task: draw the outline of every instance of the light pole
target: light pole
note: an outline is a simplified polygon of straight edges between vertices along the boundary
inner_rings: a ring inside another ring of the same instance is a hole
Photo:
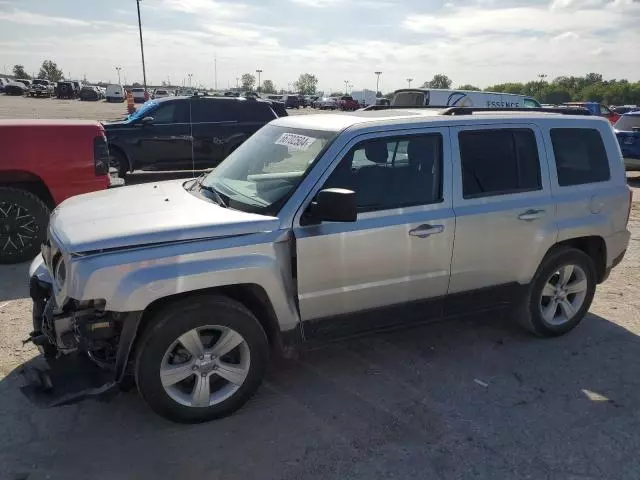
[[[239,77],[236,77],[236,89],[239,89]]]
[[[344,81],[345,85],[345,95],[348,95],[349,91],[348,93],[348,89],[349,81],[347,80]]]
[[[190,73],[187,75],[189,80],[188,81],[188,86],[191,87],[192,85],[192,78],[193,74],[191,73]]]
[[[116,66],[115,69],[117,71],[118,79],[118,84],[121,85],[121,78],[120,73],[122,69],[122,67],[118,66]]]
[[[375,94],[377,98],[377,94],[379,91],[379,80],[380,76],[382,73],[381,71],[377,71],[373,73],[377,76],[376,86],[376,90]]]
[[[136,0],[137,6],[137,10],[139,27],[139,31],[141,51],[142,62],[143,76],[143,85],[146,93],[147,88],[146,73],[144,53],[143,42],[141,22],[140,7],[140,0]]]
[[[408,78],[406,79],[408,83],[408,88],[410,88],[411,83],[413,80],[413,78]]]
[[[256,69],[256,73],[258,74],[258,79],[257,92],[260,93],[261,77],[261,73],[264,71],[260,69]]]

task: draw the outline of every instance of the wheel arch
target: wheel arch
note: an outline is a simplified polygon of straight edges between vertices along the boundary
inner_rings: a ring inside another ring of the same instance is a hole
[[[8,170],[6,171],[0,171],[0,187],[5,187],[25,190],[33,194],[46,204],[48,208],[53,209],[55,206],[55,201],[48,187],[41,177],[31,172],[23,170]]]
[[[121,155],[126,161],[128,166],[127,170],[128,172],[132,172],[133,170],[133,166],[131,158],[124,148],[118,144],[109,142],[108,146],[110,152],[117,152],[117,154]]]
[[[602,283],[606,278],[607,270],[606,266],[607,256],[607,250],[604,238],[597,236],[584,236],[564,240],[555,244],[549,252],[558,247],[571,247],[581,251],[590,257],[594,264],[596,272],[596,278],[598,283]]]

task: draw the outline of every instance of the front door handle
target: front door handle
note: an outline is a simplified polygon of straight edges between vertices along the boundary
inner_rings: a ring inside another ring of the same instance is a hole
[[[414,236],[420,238],[426,238],[432,235],[444,232],[444,225],[437,225],[423,224],[409,231],[409,235]]]
[[[540,218],[545,212],[545,210],[542,210],[530,209],[518,215],[518,219],[525,221],[532,221]]]

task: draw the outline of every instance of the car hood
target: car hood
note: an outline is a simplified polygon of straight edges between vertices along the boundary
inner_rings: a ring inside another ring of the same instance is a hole
[[[183,188],[184,180],[179,180],[111,189],[73,197],[65,201],[53,211],[50,222],[50,230],[65,252],[75,253],[132,247],[144,245],[240,235],[274,230],[280,227],[278,218],[248,213],[222,207],[212,201],[197,196]]]

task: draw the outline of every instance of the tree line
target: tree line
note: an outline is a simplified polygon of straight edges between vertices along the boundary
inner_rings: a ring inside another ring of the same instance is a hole
[[[560,76],[548,82],[543,75],[539,80],[535,80],[524,83],[515,82],[498,84],[487,87],[484,91],[500,92],[524,95],[534,97],[542,103],[559,104],[574,101],[590,101],[599,102],[610,105],[640,104],[640,81],[634,82],[624,79],[618,79],[605,80],[602,74],[596,73],[588,73],[584,77],[574,76]],[[436,74],[433,79],[422,84],[422,88],[439,88],[450,89],[453,83],[446,75]],[[480,91],[481,89],[471,84],[459,85],[458,90],[473,90]]]
[[[38,73],[35,78],[48,80],[54,82],[60,81],[64,79],[63,71],[58,66],[56,63],[50,60],[44,60]],[[23,65],[17,64],[13,68],[13,73],[16,78],[23,79],[33,79],[25,70]]]
[[[274,83],[272,80],[264,80],[261,85],[256,86],[256,78],[252,73],[245,73],[240,78],[242,89],[251,91],[256,87],[256,89],[259,93],[272,94],[278,93]],[[296,92],[305,95],[312,95],[316,93],[318,81],[317,77],[315,75],[308,73],[304,73],[299,76],[297,81],[292,84]],[[285,93],[285,89],[280,89],[279,93]]]

